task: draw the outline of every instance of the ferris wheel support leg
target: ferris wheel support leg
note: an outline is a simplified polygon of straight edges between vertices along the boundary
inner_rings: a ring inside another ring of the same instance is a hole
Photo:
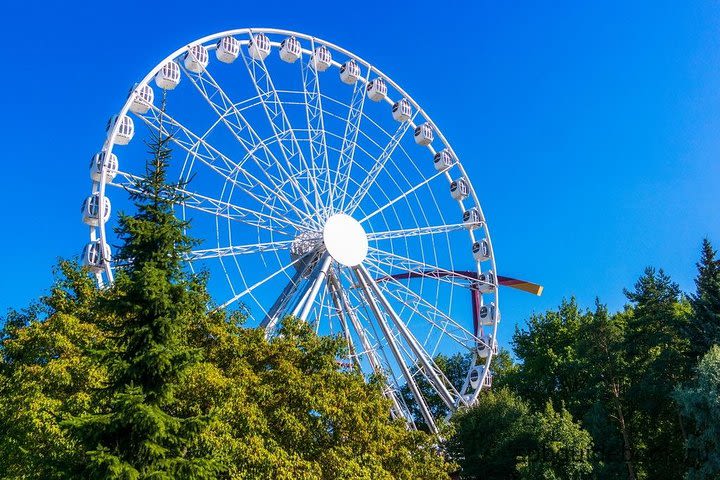
[[[304,300],[304,304],[300,313],[299,318],[304,321],[306,320],[312,306],[322,286],[326,279],[331,263],[332,257],[326,252],[319,262],[320,264],[320,268],[308,292],[308,294]]]
[[[349,350],[349,355],[356,367],[360,368],[360,364],[354,344],[340,299],[339,285],[338,285],[336,277],[333,272],[329,272],[327,279],[328,287],[331,298],[337,315],[340,321],[345,339]]]
[[[329,285],[332,285],[331,293],[342,321],[350,347],[354,349],[352,342],[352,337],[346,321],[342,315],[343,309],[359,338],[373,372],[377,375],[385,376],[385,373],[377,357],[375,351],[372,347],[355,313],[352,308],[345,292],[336,276],[331,274],[328,278]],[[402,408],[395,392],[387,383],[383,391],[383,395],[392,401],[391,416],[394,418],[402,418],[411,424],[415,424],[410,416],[405,414]],[[360,366],[360,359],[357,353],[354,358],[357,365]]]
[[[278,320],[281,312],[287,305],[302,279],[303,272],[299,268],[277,299],[261,323],[259,327],[265,329],[266,335],[274,327]]]
[[[426,377],[436,390],[448,408],[452,410],[456,408],[454,399],[440,375],[434,362],[425,351],[405,324],[399,317],[381,291],[377,284],[364,266],[360,264],[359,268],[373,292],[389,315],[399,332],[423,367]]]
[[[392,352],[404,376],[421,412],[423,418],[433,434],[437,434],[438,430],[427,404],[417,384],[404,360],[394,337],[372,293],[367,280],[368,276],[363,273],[367,271],[361,266],[354,267],[354,271],[360,285],[364,292],[369,305],[378,322]]]

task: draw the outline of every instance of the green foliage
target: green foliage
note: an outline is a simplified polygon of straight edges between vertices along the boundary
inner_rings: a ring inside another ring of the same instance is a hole
[[[80,444],[84,455],[82,475],[93,478],[214,478],[218,462],[201,452],[188,450],[188,445],[209,424],[209,408],[194,415],[178,415],[174,408],[174,396],[184,375],[202,358],[200,350],[189,345],[186,333],[190,324],[206,314],[208,298],[202,279],[186,274],[181,265],[183,255],[189,251],[194,242],[183,232],[187,224],[174,217],[173,204],[180,200],[176,185],[166,184],[166,171],[170,161],[169,137],[156,136],[148,144],[152,158],[146,164],[146,176],[135,185],[137,192],[131,194],[138,212],[134,216],[121,215],[117,232],[122,242],[118,257],[120,267],[101,310],[105,316],[104,326],[110,334],[100,353],[101,363],[107,367],[108,379],[100,401],[104,407],[100,413],[82,413],[65,422]]]
[[[699,363],[697,370],[697,379],[688,387],[678,389],[675,393],[675,397],[681,406],[683,415],[691,421],[694,427],[694,431],[688,435],[687,446],[690,467],[687,476],[687,480],[708,480],[720,478],[720,344],[711,347]]]
[[[451,419],[456,432],[447,445],[449,455],[460,464],[462,479],[558,479],[583,478],[593,470],[589,459],[592,443],[591,436],[572,420],[572,416],[565,409],[556,412],[549,401],[543,410],[533,413],[527,403],[507,389],[500,389],[481,393],[475,406],[461,411]]]
[[[692,314],[685,329],[686,335],[689,341],[690,357],[693,361],[698,361],[709,349],[712,345],[720,344],[720,262],[717,258],[717,253],[708,239],[703,240],[700,262],[697,263],[698,274],[695,280],[696,292],[690,299]]]
[[[555,411],[551,402],[548,402],[544,410],[533,415],[529,420],[526,434],[532,443],[530,454],[525,457],[518,466],[522,479],[535,480],[558,480],[587,478],[592,471],[592,465],[589,459],[592,449],[592,440],[589,434],[573,421],[572,415],[566,410]]]
[[[0,478],[47,479],[68,477],[61,472],[77,462],[76,443],[60,425],[63,420],[80,413],[97,411],[92,392],[102,386],[106,378],[105,369],[86,353],[103,341],[104,333],[95,324],[96,287],[85,272],[81,272],[72,262],[61,262],[58,271],[59,278],[48,296],[26,312],[9,312],[0,336],[0,433]]]
[[[549,400],[553,401],[555,406],[565,405],[576,416],[587,405],[587,397],[578,394],[586,380],[582,359],[577,349],[577,340],[584,325],[590,322],[592,316],[587,312],[582,312],[574,298],[569,301],[563,301],[557,311],[548,311],[543,314],[535,314],[528,320],[526,328],[516,328],[512,343],[515,354],[521,361],[516,370],[508,373],[506,382],[513,385],[513,389],[537,409],[544,408],[545,403]]]
[[[284,320],[278,336],[267,340],[263,331],[243,328],[241,315],[206,309],[211,302],[202,276],[189,275],[181,268],[181,260],[193,243],[184,233],[187,225],[173,217],[172,203],[178,200],[176,187],[165,183],[165,171],[169,157],[166,138],[157,138],[151,143],[153,158],[148,165],[147,178],[137,185],[135,216],[120,216],[119,236],[123,240],[114,285],[99,291],[86,273],[67,261],[61,264],[60,278],[49,296],[27,312],[11,312],[0,335],[0,478],[239,479],[435,479],[447,477],[451,467],[440,454],[437,439],[390,418],[388,401],[383,395],[379,378],[369,383],[358,373],[341,372],[336,361],[347,353],[340,338],[318,337],[307,324],[290,318]]]

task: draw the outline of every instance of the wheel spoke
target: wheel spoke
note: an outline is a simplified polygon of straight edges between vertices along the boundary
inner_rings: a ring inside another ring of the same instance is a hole
[[[367,235],[369,241],[376,241],[400,238],[405,238],[417,236],[431,235],[444,234],[452,231],[461,230],[465,228],[464,224],[455,224],[453,225],[449,225],[429,226],[378,232],[372,232]]]
[[[197,90],[249,156],[264,174],[285,206],[296,211],[305,217],[310,216],[312,206],[302,191],[296,177],[288,173],[242,113],[238,109],[236,105],[229,97],[207,69],[199,74],[192,73],[183,68],[186,74]],[[287,198],[280,186],[285,181],[293,187],[294,199]],[[303,213],[294,205],[300,201],[307,207]],[[274,166],[278,171],[280,178],[276,178],[269,172]],[[245,162],[239,162],[237,167],[242,167]],[[263,153],[263,158],[259,157],[259,153]],[[235,117],[233,122],[229,117]]]
[[[288,235],[288,233],[280,229],[278,225],[302,232],[308,228],[281,216],[277,217],[219,200],[177,187],[176,192],[184,197],[182,206],[195,210],[204,212],[217,217],[221,217],[236,221],[284,235]],[[118,172],[118,176],[124,178],[124,182],[113,182],[108,185],[121,188],[132,193],[142,193],[137,187],[137,182],[142,178],[125,172]]]
[[[293,128],[286,113],[282,102],[276,89],[268,69],[263,60],[257,60],[251,57],[241,48],[240,54],[256,90],[262,102],[265,113],[282,154],[288,166],[294,174],[300,176],[304,170],[307,175],[308,183],[306,193],[314,192],[316,211],[321,203],[317,181],[303,154]],[[299,168],[293,165],[291,160],[297,156],[299,162]],[[252,40],[252,32],[248,33]]]
[[[152,116],[144,115],[140,116],[146,124],[157,132],[170,136],[171,141],[219,175],[240,189],[249,197],[254,199],[264,206],[272,210],[279,216],[287,216],[287,212],[281,211],[270,205],[269,199],[276,196],[276,192],[230,159],[167,113],[155,107],[151,107]],[[262,188],[265,198],[261,198],[252,190],[256,187]],[[301,217],[302,220],[307,221],[319,226],[312,217]],[[167,122],[176,129],[175,133],[168,131],[166,126]],[[237,174],[241,174],[246,179],[242,182],[237,179]],[[206,154],[200,154],[199,145],[204,147]],[[217,165],[219,159],[226,167]],[[181,139],[178,133],[182,134],[185,138]],[[235,178],[231,175],[235,173]]]
[[[383,171],[388,160],[394,152],[403,137],[408,130],[412,122],[412,119],[400,124],[380,155],[376,160],[372,167],[354,195],[343,209],[352,214],[362,201],[370,189],[375,183],[378,176]],[[414,112],[413,118],[418,113]]]
[[[363,223],[376,215],[380,213],[397,202],[405,198],[410,194],[414,192],[420,188],[426,185],[436,178],[446,174],[444,172],[437,172],[437,173],[427,178],[423,181],[419,183],[395,198],[376,210],[367,215],[362,219],[361,218],[360,223]]]

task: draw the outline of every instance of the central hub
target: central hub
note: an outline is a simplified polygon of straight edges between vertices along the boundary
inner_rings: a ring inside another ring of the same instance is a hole
[[[359,265],[366,257],[368,250],[368,241],[367,236],[363,228],[359,222],[353,218],[345,214],[335,214],[328,218],[323,229],[323,242],[328,252],[334,260],[343,265],[351,267]]]

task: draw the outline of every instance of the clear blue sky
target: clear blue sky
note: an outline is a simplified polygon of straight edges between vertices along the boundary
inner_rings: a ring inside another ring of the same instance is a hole
[[[88,235],[79,218],[79,205],[88,189],[87,162],[101,141],[106,118],[121,107],[129,87],[169,52],[196,38],[225,29],[258,26],[276,27],[306,32],[342,46],[371,61],[404,87],[428,112],[455,147],[472,179],[484,179],[480,198],[491,228],[500,272],[545,284],[544,297],[504,292],[503,344],[515,324],[573,294],[589,306],[597,294],[615,310],[623,305],[622,287],[631,286],[646,265],[662,266],[686,291],[691,289],[701,239],[706,235],[720,245],[720,6],[717,2],[655,1],[636,2],[500,2],[476,1],[463,5],[446,2],[97,2],[93,4],[15,2],[0,15],[3,66],[0,129],[2,144],[0,266],[0,308],[21,307],[47,290],[56,258],[77,255]]]

